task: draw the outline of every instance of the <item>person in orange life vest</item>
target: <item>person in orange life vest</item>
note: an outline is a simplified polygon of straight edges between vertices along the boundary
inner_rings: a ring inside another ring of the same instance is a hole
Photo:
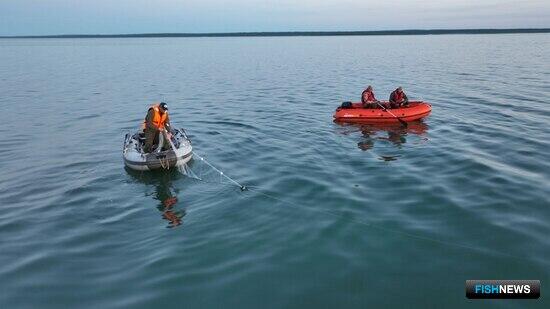
[[[379,105],[376,103],[379,102],[375,97],[372,86],[369,85],[362,93],[361,98],[362,103],[364,108],[379,108]]]
[[[154,104],[149,108],[143,124],[143,129],[145,137],[145,142],[143,147],[144,153],[150,153],[154,144],[158,144],[160,132],[166,131],[168,133],[168,137],[171,138],[171,131],[172,131],[168,114],[168,107],[166,103],[162,102],[159,104]],[[163,148],[166,150],[171,148],[168,142],[166,142]]]
[[[403,92],[402,87],[398,87],[397,89],[393,91],[390,95],[389,102],[391,108],[397,108],[404,107],[408,106],[409,102],[407,97],[405,93]]]

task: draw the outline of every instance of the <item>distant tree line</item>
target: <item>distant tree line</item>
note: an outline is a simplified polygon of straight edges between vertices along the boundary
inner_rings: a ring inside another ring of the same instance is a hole
[[[520,28],[516,29],[442,29],[420,30],[392,30],[370,31],[305,31],[283,32],[241,32],[219,33],[152,33],[130,34],[75,34],[53,35],[5,36],[0,36],[0,38],[155,38],[196,37],[273,37],[296,36],[363,36],[386,35],[432,35],[455,34],[502,34],[525,33],[550,33],[550,28]]]

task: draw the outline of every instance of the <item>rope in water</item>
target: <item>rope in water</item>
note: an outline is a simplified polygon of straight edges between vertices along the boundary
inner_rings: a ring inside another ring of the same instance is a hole
[[[397,234],[402,236],[447,246],[465,249],[476,252],[519,260],[549,264],[550,262],[533,259],[514,255],[500,251],[477,247],[461,243],[447,241],[424,236],[408,232],[391,229],[377,225],[355,218],[347,218],[340,214],[324,209],[316,208],[300,205],[288,200],[283,199],[271,194],[267,193],[267,190],[258,186],[252,186],[246,187],[230,177],[226,175],[221,171],[195,152],[193,154],[215,171],[227,179],[233,184],[239,187],[242,191],[249,190],[257,193],[273,200],[278,201],[284,204],[298,208],[304,208],[322,213],[341,219],[346,219],[357,224],[387,232]]]
[[[518,256],[504,252],[490,249],[488,248],[482,248],[460,243],[437,239],[399,230],[391,229],[364,221],[356,218],[347,218],[340,214],[328,210],[300,205],[295,203],[264,192],[266,190],[257,186],[249,186],[250,191],[256,192],[266,197],[290,206],[301,208],[305,208],[309,210],[316,211],[332,216],[339,219],[345,219],[351,222],[375,229],[415,239],[451,247],[461,248],[480,253],[499,256],[523,261],[536,262],[546,264],[550,264],[550,261],[533,259],[528,257]]]
[[[243,191],[247,190],[247,187],[243,185],[242,185],[230,177],[228,176],[211,164],[205,159],[193,151],[193,155],[197,157],[203,162],[213,169],[215,171],[219,173],[221,177],[223,177],[227,179],[231,182],[236,185]]]

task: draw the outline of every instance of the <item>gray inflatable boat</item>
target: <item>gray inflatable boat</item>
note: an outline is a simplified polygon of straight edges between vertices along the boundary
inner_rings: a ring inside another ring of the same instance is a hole
[[[143,148],[145,137],[141,130],[131,135],[130,133],[126,134],[123,149],[123,156],[125,165],[131,169],[141,171],[146,171],[158,169],[170,169],[184,164],[191,160],[193,155],[191,143],[183,129],[176,129],[174,132],[170,141],[164,134],[159,134],[159,142],[151,153],[144,153]],[[168,150],[162,150],[165,143],[168,145]]]

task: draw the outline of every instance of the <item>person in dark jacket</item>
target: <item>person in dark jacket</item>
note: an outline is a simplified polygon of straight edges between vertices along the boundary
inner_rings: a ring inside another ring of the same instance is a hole
[[[172,138],[170,132],[172,131],[168,114],[168,107],[166,103],[162,102],[159,104],[155,104],[151,106],[148,110],[147,114],[143,123],[143,129],[145,137],[145,142],[143,148],[144,152],[147,153],[151,152],[153,144],[158,144],[159,140],[159,133],[166,131],[168,138]],[[169,143],[164,143],[163,150],[171,149]]]
[[[378,106],[379,101],[376,99],[373,91],[373,87],[369,85],[362,93],[361,98],[362,103],[364,108],[379,108],[379,104]]]
[[[402,87],[398,87],[397,89],[392,92],[389,99],[389,103],[391,108],[398,108],[408,106],[409,102],[407,97],[405,93],[403,92]]]

